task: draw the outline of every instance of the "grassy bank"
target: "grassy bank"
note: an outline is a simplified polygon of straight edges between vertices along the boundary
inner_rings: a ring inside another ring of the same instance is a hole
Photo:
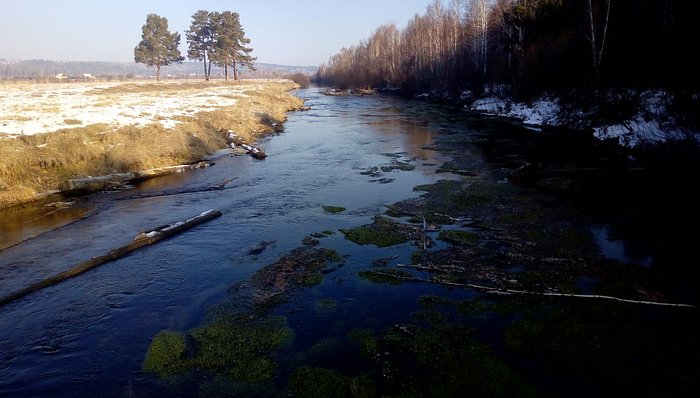
[[[261,136],[280,129],[288,111],[300,109],[304,102],[288,92],[298,86],[289,80],[276,81],[208,82],[124,83],[92,87],[78,94],[72,94],[107,114],[127,98],[131,101],[127,107],[138,112],[142,103],[147,122],[120,124],[112,120],[101,123],[86,124],[79,119],[67,117],[59,129],[31,135],[0,135],[0,207],[6,207],[34,200],[45,192],[56,190],[66,179],[133,171],[157,167],[195,162],[226,146],[226,131],[231,130],[246,141],[253,142]],[[44,112],[47,118],[69,113],[56,104],[56,97],[62,94],[49,87],[49,93],[43,96],[54,101],[33,106],[32,117],[37,118],[36,109]],[[18,109],[17,113],[0,115],[0,120],[21,120],[28,113]],[[162,113],[158,111],[158,104],[169,105],[176,98],[179,112],[163,109]],[[85,104],[80,106],[87,116],[90,111]],[[188,105],[188,99],[199,101],[197,105]],[[202,106],[203,97],[206,106]]]

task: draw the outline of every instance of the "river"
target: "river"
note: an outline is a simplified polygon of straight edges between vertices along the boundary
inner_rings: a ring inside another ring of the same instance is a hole
[[[0,294],[4,295],[129,242],[142,230],[185,219],[210,209],[222,210],[223,216],[66,281],[31,294],[0,308],[0,397],[97,397],[158,396],[159,388],[141,368],[152,338],[162,330],[187,331],[204,323],[209,308],[230,296],[230,286],[247,281],[254,272],[300,245],[303,237],[322,231],[335,231],[320,243],[345,257],[341,268],[325,276],[323,284],[302,292],[276,312],[288,316],[297,347],[314,346],[314,342],[333,338],[340,321],[379,328],[398,323],[416,307],[415,298],[427,294],[449,294],[452,299],[470,299],[477,294],[467,289],[450,290],[437,285],[407,284],[389,288],[358,278],[356,273],[376,259],[390,257],[394,263],[410,263],[415,248],[409,243],[383,248],[352,243],[337,231],[369,223],[393,203],[421,195],[414,187],[444,180],[461,181],[465,176],[439,169],[455,155],[434,146],[437,138],[468,134],[473,145],[461,149],[476,167],[495,173],[524,163],[522,152],[549,153],[548,161],[553,161],[556,142],[543,149],[538,133],[510,123],[471,116],[461,110],[385,96],[324,96],[314,87],[297,91],[311,110],[291,113],[282,133],[261,140],[267,159],[226,155],[216,158],[213,167],[150,180],[129,191],[100,193],[73,199],[72,207],[47,214],[46,208],[29,208],[4,212],[0,260]],[[651,268],[658,253],[644,247],[644,237],[635,236],[630,219],[620,221],[609,208],[597,209],[590,218],[590,229],[601,255],[642,268]],[[683,261],[674,270],[686,272],[673,279],[682,299],[697,300],[696,283],[687,280],[698,275]],[[330,315],[318,310],[318,301],[331,298],[337,311]],[[371,172],[398,162],[415,168]],[[274,242],[258,255],[248,252],[262,241]],[[514,149],[514,137],[535,137]],[[347,209],[336,214],[325,211],[323,206],[337,206]],[[233,180],[221,190],[206,189],[228,179]],[[582,158],[587,149],[566,147]]]

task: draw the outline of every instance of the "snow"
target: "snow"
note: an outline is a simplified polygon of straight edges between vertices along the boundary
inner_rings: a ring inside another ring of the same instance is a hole
[[[642,144],[653,144],[692,137],[700,140],[700,134],[696,131],[691,131],[678,127],[673,118],[669,116],[668,105],[672,99],[671,95],[661,90],[653,90],[639,93],[642,106],[638,113],[628,120],[616,124],[591,126],[595,137],[602,140],[611,139],[616,139],[620,145],[632,148]],[[495,95],[475,100],[468,109],[488,115],[510,118],[522,121],[526,127],[541,126],[563,126],[564,122],[560,120],[561,107],[557,98],[549,96],[544,96],[537,99],[528,104],[517,102],[499,95]],[[581,111],[579,119],[584,120],[588,117]]]
[[[478,111],[486,114],[517,119],[528,125],[538,126],[547,125],[558,125],[558,121],[557,116],[560,110],[559,101],[554,98],[539,98],[530,105],[496,97],[486,97],[475,101],[470,108],[473,110]]]
[[[663,90],[641,92],[642,108],[632,119],[616,124],[593,127],[595,137],[601,139],[617,139],[620,144],[629,147],[635,147],[641,144],[649,143],[654,144],[688,137],[689,132],[676,126],[673,119],[668,116],[668,105],[672,97]]]
[[[246,97],[245,91],[261,89],[261,85],[252,84],[208,87],[200,89],[166,90],[136,90],[137,92],[120,92],[119,86],[126,83],[91,83],[32,84],[5,84],[0,91],[0,136],[29,135],[52,132],[60,129],[79,127],[102,123],[115,127],[130,125],[141,126],[158,122],[166,128],[172,128],[181,122],[176,119],[185,116],[193,116],[202,111],[212,111],[219,108],[235,105],[238,99]],[[179,84],[176,82],[165,82],[161,84]]]

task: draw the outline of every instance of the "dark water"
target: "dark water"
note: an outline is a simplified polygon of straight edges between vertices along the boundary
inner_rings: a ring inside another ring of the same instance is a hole
[[[476,165],[498,169],[505,163],[488,137],[504,133],[504,140],[537,134],[507,123],[481,121],[457,110],[381,96],[363,97],[328,97],[311,88],[297,92],[312,110],[290,114],[283,133],[261,142],[268,156],[263,162],[247,157],[219,157],[214,167],[148,181],[134,190],[76,198],[71,210],[50,212],[43,208],[29,208],[17,213],[4,213],[0,257],[0,291],[3,295],[130,241],[140,231],[190,217],[212,208],[222,210],[222,217],[59,284],[0,307],[0,397],[126,397],[143,389],[141,366],[151,339],[162,329],[184,331],[202,324],[208,307],[226,298],[228,288],[302,243],[304,235],[366,224],[393,202],[418,195],[412,187],[461,176],[435,172],[450,157],[424,147],[441,135],[469,133],[476,144],[468,150]],[[408,263],[413,248],[408,244],[381,249],[371,246],[356,246],[337,233],[321,243],[345,256],[344,267],[325,278],[323,283],[278,310],[289,314],[297,346],[331,337],[352,327],[380,329],[411,310],[418,295],[443,291],[434,285],[376,285],[356,277],[358,272],[378,257],[396,256],[394,262]],[[654,255],[641,249],[631,257],[624,236],[614,236],[604,220],[591,226],[603,252],[614,258],[650,266]],[[378,177],[360,173],[370,168],[389,164],[395,159],[415,165],[415,171],[390,171]],[[338,304],[333,314],[319,313],[317,301],[331,298]],[[259,255],[247,255],[249,249],[265,239],[276,242]],[[323,205],[343,206],[348,210],[339,214],[324,213]],[[230,178],[234,180],[222,190],[205,191],[209,187]],[[451,293],[456,297],[468,298],[475,293],[464,290]]]

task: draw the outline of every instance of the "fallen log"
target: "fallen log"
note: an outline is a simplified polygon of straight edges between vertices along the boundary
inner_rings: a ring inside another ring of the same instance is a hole
[[[146,179],[161,176],[187,171],[200,168],[204,168],[209,167],[214,164],[210,162],[199,162],[192,164],[171,166],[149,169],[141,171],[134,172],[135,178],[138,179]]]
[[[367,271],[370,275],[382,276],[387,278],[410,282],[433,284],[474,289],[496,294],[505,295],[517,294],[518,295],[529,295],[555,297],[563,297],[610,300],[627,303],[649,305],[679,307],[697,308],[695,304],[662,302],[654,301],[628,299],[605,295],[544,292],[500,288],[480,285],[469,283],[462,283],[430,279],[426,279],[410,276],[405,276],[379,271]]]
[[[156,168],[133,172],[122,173],[118,173],[102,176],[71,179],[64,182],[59,190],[64,193],[83,192],[118,189],[126,187],[128,183],[171,174],[178,173],[194,169],[209,167],[214,163],[206,162],[199,162],[194,164],[170,166]]]
[[[91,191],[96,191],[100,190],[111,189],[117,186],[122,186],[135,178],[135,173],[117,173],[103,176],[79,178],[67,180],[62,185],[60,190],[64,192]]]
[[[0,306],[21,298],[27,295],[47,287],[51,286],[85,272],[108,262],[116,260],[140,248],[154,243],[182,232],[193,227],[221,216],[221,211],[212,209],[186,220],[162,226],[139,233],[130,243],[124,246],[114,249],[103,255],[91,258],[67,270],[4,296],[0,298]]]

